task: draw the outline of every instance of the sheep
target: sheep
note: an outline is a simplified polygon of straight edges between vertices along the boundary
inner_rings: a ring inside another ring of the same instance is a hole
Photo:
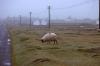
[[[50,42],[54,42],[54,44],[57,44],[57,35],[54,33],[49,33],[45,34],[41,39],[41,42],[44,43],[46,42],[50,44]]]

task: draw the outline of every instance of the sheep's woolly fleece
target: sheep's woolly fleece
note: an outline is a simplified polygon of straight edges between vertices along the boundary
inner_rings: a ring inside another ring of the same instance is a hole
[[[58,36],[54,33],[48,33],[44,35],[41,39],[45,40],[53,38],[54,39]]]

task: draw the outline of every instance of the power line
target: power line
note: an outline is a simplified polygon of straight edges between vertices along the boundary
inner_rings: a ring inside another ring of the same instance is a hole
[[[65,10],[71,8],[77,7],[90,3],[96,1],[94,0],[89,0],[87,1],[81,2],[77,4],[74,4],[70,6],[63,8],[55,8],[51,10]]]

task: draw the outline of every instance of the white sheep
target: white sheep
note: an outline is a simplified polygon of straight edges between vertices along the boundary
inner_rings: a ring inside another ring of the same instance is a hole
[[[48,33],[44,35],[41,39],[41,41],[42,43],[47,42],[47,43],[54,42],[54,45],[56,43],[57,45],[57,35],[54,33]]]

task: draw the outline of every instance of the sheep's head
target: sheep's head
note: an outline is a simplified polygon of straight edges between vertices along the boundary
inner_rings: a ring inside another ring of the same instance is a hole
[[[42,38],[41,41],[43,44],[45,42]]]

